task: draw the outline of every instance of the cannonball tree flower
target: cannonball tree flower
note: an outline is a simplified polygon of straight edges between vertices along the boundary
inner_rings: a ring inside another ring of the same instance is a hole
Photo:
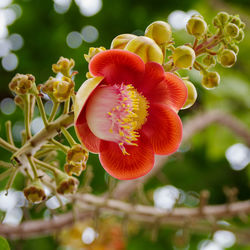
[[[89,71],[94,77],[85,81],[77,92],[74,109],[75,111],[75,127],[78,137],[88,150],[94,153],[98,153],[101,164],[109,174],[118,179],[134,179],[142,176],[148,173],[154,167],[154,154],[167,155],[174,153],[178,148],[180,144],[182,136],[182,124],[177,112],[185,103],[187,96],[187,90],[185,85],[181,79],[172,73],[165,73],[163,68],[160,64],[153,62],[144,63],[141,58],[132,52],[116,49],[112,49],[99,53],[93,57],[89,64]]]

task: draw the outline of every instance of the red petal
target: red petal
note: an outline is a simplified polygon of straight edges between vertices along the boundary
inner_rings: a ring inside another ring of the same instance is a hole
[[[112,49],[114,50],[110,50],[104,51],[99,53],[90,61],[89,66],[90,73],[95,76],[104,76],[106,82],[112,84],[119,84],[123,83],[128,84],[132,84],[138,81],[143,74],[145,69],[145,65],[141,58],[135,54],[128,51],[121,50],[117,49]]]
[[[166,155],[174,153],[178,148],[181,142],[182,136],[182,124],[180,119],[178,115],[172,109],[165,105],[159,104],[152,104],[148,110],[149,111],[149,115],[148,119],[146,123],[142,128],[142,130],[145,134],[150,140],[153,146],[154,152],[161,155]]]
[[[100,147],[100,161],[105,170],[112,176],[118,179],[122,180],[126,180],[138,178],[146,174],[153,168],[154,162],[154,154],[152,146],[148,139],[145,135],[140,135],[137,142],[138,146],[124,146],[129,154],[130,155],[124,155],[119,147],[117,143],[112,142],[102,141]]]
[[[89,128],[86,119],[85,108],[80,114],[75,124],[75,129],[78,137],[84,146],[85,145],[88,150],[94,153],[99,153],[100,151],[100,144],[101,140],[92,133]]]

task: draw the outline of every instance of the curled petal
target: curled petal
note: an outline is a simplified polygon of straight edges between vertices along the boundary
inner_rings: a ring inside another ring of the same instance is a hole
[[[180,119],[178,115],[172,109],[165,105],[159,104],[152,104],[149,109],[149,115],[147,123],[142,127],[143,132],[150,140],[153,146],[154,152],[161,155],[166,155],[174,153],[178,148],[181,142],[182,136],[182,124]]]
[[[145,135],[141,134],[137,142],[138,146],[133,146],[125,145],[127,151],[130,155],[124,155],[119,147],[117,143],[105,141],[101,141],[100,148],[100,153],[99,157],[102,165],[107,172],[114,177],[121,180],[126,180],[138,178],[146,174],[153,168],[154,162],[154,152],[151,144],[148,139]]]

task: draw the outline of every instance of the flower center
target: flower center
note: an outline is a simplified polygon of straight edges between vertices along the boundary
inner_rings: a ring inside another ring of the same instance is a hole
[[[137,145],[136,142],[139,135],[138,131],[147,120],[149,103],[145,97],[137,92],[137,91],[131,84],[127,85],[122,84],[122,85],[105,86],[99,87],[91,97],[87,104],[86,115],[87,120],[90,130],[98,137],[104,140],[113,141],[117,143],[124,154],[128,154],[124,145]]]

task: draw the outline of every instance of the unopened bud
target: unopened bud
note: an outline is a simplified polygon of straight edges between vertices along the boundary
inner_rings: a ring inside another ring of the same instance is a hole
[[[219,12],[217,15],[218,20],[222,26],[226,24],[229,20],[230,17],[228,13],[224,12]]]
[[[84,57],[87,62],[91,62],[90,61],[94,56],[100,52],[107,50],[103,47],[96,48],[92,47],[90,48],[89,49],[88,54],[84,54]]]
[[[35,83],[35,78],[33,75],[29,74],[23,75],[25,74],[18,74],[20,73],[16,74],[14,78],[13,78],[9,84],[9,88],[14,92],[19,95],[27,94],[31,89],[33,84]]]
[[[245,35],[244,36],[244,32],[241,28],[238,35],[235,39],[235,41],[239,43],[240,42],[243,40]]]
[[[237,25],[233,23],[229,23],[225,26],[224,31],[225,29],[225,34],[233,38],[236,38],[237,37],[239,33],[239,29]]]
[[[234,16],[230,22],[235,24],[239,27],[241,24],[241,18],[240,20],[239,16]]]
[[[133,39],[128,43],[124,49],[126,50],[134,53],[141,57],[141,58],[144,62],[145,63],[152,61],[152,62],[156,62],[160,64],[164,63],[163,62],[163,54],[161,49],[160,48],[153,39],[150,38],[145,36],[140,36]]]
[[[176,67],[181,68],[182,68],[186,69],[192,67],[196,57],[195,54],[194,50],[188,46],[184,45],[183,45],[176,48],[173,53],[173,60]]]
[[[79,144],[75,144],[77,145],[73,145],[71,149],[68,150],[67,155],[67,162],[71,163],[72,162],[78,163],[85,162],[87,161],[88,157],[88,152]]]
[[[17,94],[14,98],[14,101],[16,105],[18,105],[22,110],[24,107],[24,102],[22,97],[18,95]]]
[[[227,44],[228,48],[229,49],[234,51],[236,55],[237,55],[239,51],[239,47],[235,44]]]
[[[69,164],[71,163],[67,163],[64,165],[64,169],[67,174],[71,176],[74,174],[74,175],[79,176],[80,176],[80,175],[84,169],[83,168],[82,164],[80,163],[75,163]]]
[[[234,65],[237,59],[237,57],[234,51],[228,49],[224,49],[218,56],[218,60],[220,64],[224,67],[230,67]]]
[[[214,56],[210,55],[206,55],[202,60],[203,64],[209,67],[214,66],[216,64],[216,60],[215,60]]]
[[[203,76],[202,80],[202,84],[204,88],[208,89],[212,89],[218,86],[220,82],[220,77],[218,73],[216,72],[206,72]]]
[[[146,28],[145,32],[145,36],[146,36],[154,40],[158,45],[162,45],[166,44],[171,41],[172,37],[172,32],[171,27],[168,23],[161,21],[157,21],[152,23]]]
[[[128,43],[128,42],[137,37],[136,35],[130,34],[121,34],[114,38],[111,44],[111,49],[124,49],[125,47]]]
[[[58,82],[59,80],[53,77],[50,77],[45,83],[42,87],[42,91],[47,94],[49,95],[53,93],[53,89],[54,89],[53,87],[55,82]]]
[[[190,18],[186,26],[187,30],[189,34],[194,36],[199,39],[200,38],[202,38],[207,32],[207,24],[201,16],[199,16],[195,15]]]
[[[187,88],[188,92],[188,96],[186,101],[183,107],[182,108],[182,109],[186,109],[192,106],[195,102],[197,98],[197,92],[195,86],[192,84],[193,83],[187,80],[183,80],[183,81]]]
[[[63,74],[65,76],[69,76],[69,73],[71,69],[75,66],[75,63],[73,59],[69,59],[62,57],[60,57],[57,63],[52,65],[52,69],[54,73],[59,73],[59,72]]]
[[[79,184],[79,182],[76,178],[69,176],[66,174],[62,172],[58,172],[56,176],[56,179],[57,189],[56,189],[59,194],[72,194],[76,192]]]
[[[32,183],[27,187],[23,190],[25,196],[27,200],[33,203],[39,203],[45,200],[46,196],[45,192],[41,183],[40,180],[34,180],[36,181],[32,181]]]

